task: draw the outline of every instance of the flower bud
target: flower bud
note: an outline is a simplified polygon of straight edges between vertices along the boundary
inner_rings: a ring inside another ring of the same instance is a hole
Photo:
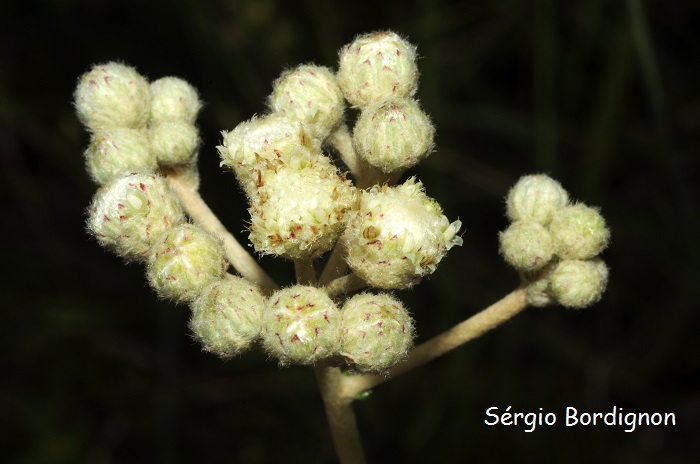
[[[570,205],[555,212],[550,225],[550,231],[555,241],[557,255],[563,259],[588,259],[594,257],[607,247],[611,235],[604,219],[598,211],[581,203]]]
[[[533,220],[547,226],[552,219],[553,213],[568,204],[568,194],[557,181],[543,174],[523,176],[508,193],[506,203],[507,215],[511,221],[528,220]]]
[[[537,222],[530,220],[515,221],[504,231],[499,234],[500,246],[500,251],[505,260],[512,266],[520,271],[531,272],[544,267],[551,259],[555,251],[554,242],[550,233],[544,226]]]
[[[271,296],[263,313],[262,343],[267,352],[279,360],[280,364],[312,364],[321,359],[337,354],[340,341],[340,311],[324,291],[314,287],[297,285],[280,290]]]
[[[177,120],[193,124],[202,105],[199,99],[196,89],[187,82],[179,78],[173,77],[164,77],[155,81],[150,84],[151,101],[151,122],[159,122],[171,120]]]
[[[552,297],[549,291],[549,280],[546,276],[529,283],[526,288],[526,298],[528,305],[535,307],[544,307],[557,303]]]
[[[413,344],[414,332],[413,320],[400,301],[388,294],[377,294],[363,293],[354,296],[347,301],[343,307],[341,331],[342,335],[342,349],[341,354],[360,371],[380,373],[385,371],[404,360]]]
[[[355,125],[353,136],[353,143],[357,152],[367,163],[380,169],[385,172],[389,172],[410,168],[429,155],[433,147],[434,128],[429,118],[420,108],[415,100],[407,98],[389,100],[384,102],[366,107],[361,113]]]
[[[228,266],[220,240],[197,226],[185,223],[166,230],[157,238],[149,253],[147,276],[150,284],[161,297],[181,301],[192,301],[198,296],[203,288],[211,282],[222,278]]]
[[[160,122],[156,122],[151,125],[148,132],[151,149],[159,164],[166,166],[173,166],[193,163],[195,158],[200,141],[197,128],[192,124],[183,120],[167,120]]]
[[[343,238],[347,251],[347,261],[352,270],[371,286],[389,289],[410,287],[435,270],[437,265],[449,249],[463,242],[457,233],[461,225],[460,221],[451,222],[443,215],[439,204],[425,194],[421,183],[410,177],[404,184],[391,188],[385,187],[374,187],[362,195],[360,207],[351,213]]]
[[[298,158],[285,165],[279,161],[271,164],[269,169],[258,170],[259,180],[256,192],[251,201],[251,212],[250,240],[259,253],[277,255],[292,259],[316,257],[331,249],[337,240],[347,219],[346,213],[353,205],[355,198],[355,191],[351,183],[338,175],[337,170],[328,159],[322,156],[310,156],[306,158]]]
[[[189,325],[195,337],[202,345],[204,350],[215,354],[222,358],[229,358],[248,349],[252,342],[258,338],[262,325],[262,312],[267,300],[255,286],[243,278],[232,276],[223,280],[218,280],[206,286],[191,306],[193,313]]]
[[[168,228],[180,224],[185,221],[184,213],[176,196],[162,177],[146,173],[132,173],[125,177],[117,179],[107,184],[96,193],[89,209],[88,228],[103,246],[111,249],[117,254],[130,260],[143,258],[159,234]]]
[[[142,131],[128,128],[112,128],[99,131],[92,136],[90,145],[85,152],[87,170],[94,181],[99,185],[103,185],[114,179],[124,176],[132,172],[151,172],[157,168],[156,158],[151,153],[148,140]]]
[[[338,84],[349,103],[355,107],[363,107],[373,103],[393,98],[409,97],[413,96],[417,88],[418,76],[415,47],[393,32],[376,32],[357,37],[352,43],[343,47],[340,52],[339,69],[337,75]]]
[[[320,140],[324,140],[340,122],[343,114],[344,106],[344,99],[335,78],[328,68],[312,65],[303,65],[282,74],[273,84],[273,91],[268,100],[268,105],[273,112],[280,112],[292,120],[299,121],[308,129],[312,136]]]
[[[150,114],[150,94],[148,82],[133,68],[114,62],[98,65],[80,78],[74,96],[77,113],[82,123],[92,132],[107,128],[119,127],[136,128],[143,128],[147,125]]]
[[[579,309],[589,306],[599,301],[607,285],[608,277],[608,268],[600,258],[588,260],[562,260],[554,267],[549,275],[549,293],[562,306]]]
[[[293,121],[281,114],[272,114],[257,118],[253,118],[240,124],[232,131],[222,133],[224,138],[223,145],[218,147],[222,165],[232,168],[239,182],[249,196],[253,195],[258,181],[255,169],[265,165],[282,157],[293,157],[298,150],[304,152],[306,148],[318,151],[319,145],[298,121]]]

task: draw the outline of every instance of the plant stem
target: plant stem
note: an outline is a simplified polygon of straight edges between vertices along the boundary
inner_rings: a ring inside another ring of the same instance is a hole
[[[315,371],[316,377],[323,400],[335,448],[341,464],[362,464],[366,462],[354,414],[351,404],[352,398],[341,396],[341,385],[344,378],[339,368],[335,367],[316,367]]]
[[[353,146],[352,137],[346,124],[342,122],[335,131],[329,136],[328,141],[339,153],[343,161],[354,176],[358,176],[361,172],[360,160]]]
[[[248,252],[224,226],[200,196],[197,188],[196,177],[189,175],[184,171],[171,171],[166,173],[166,177],[177,194],[187,213],[199,226],[222,239],[226,257],[230,263],[243,277],[269,289],[277,289],[278,285],[274,281]]]
[[[333,249],[329,258],[319,278],[319,285],[324,285],[343,274],[347,271],[347,264],[345,261],[345,249],[342,237],[338,241]]]
[[[521,286],[497,302],[473,316],[439,335],[417,346],[411,351],[407,360],[391,369],[387,376],[381,375],[356,375],[342,378],[342,389],[341,396],[350,401],[360,393],[368,390],[387,381],[410,371],[450,351],[496,327],[517,314],[527,307],[525,288]]]
[[[296,279],[299,284],[315,286],[317,281],[315,270],[313,264],[312,259],[308,258],[294,260]]]
[[[355,274],[352,273],[335,279],[324,286],[324,290],[332,297],[342,294],[351,292],[365,287],[367,283]]]

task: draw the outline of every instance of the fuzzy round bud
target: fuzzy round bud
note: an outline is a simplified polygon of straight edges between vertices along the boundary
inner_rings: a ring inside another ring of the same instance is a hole
[[[164,77],[155,81],[150,84],[151,101],[151,122],[159,122],[169,120],[179,120],[192,124],[196,119],[198,113],[202,106],[196,89],[183,79],[172,77]]]
[[[562,260],[554,267],[549,275],[549,294],[562,306],[579,309],[589,306],[599,301],[607,285],[608,277],[608,268],[600,258],[588,260]]]
[[[345,97],[353,107],[363,107],[376,102],[393,98],[410,97],[414,95],[417,88],[418,76],[416,61],[416,48],[393,32],[376,32],[357,37],[352,43],[345,46],[340,50],[339,63],[339,69],[337,75],[338,83]]]
[[[506,208],[508,218],[513,221],[524,220],[533,220],[545,225],[549,224],[554,213],[568,204],[568,195],[559,182],[543,174],[522,176],[509,192],[506,199]]]
[[[191,305],[192,315],[189,324],[196,340],[202,344],[204,350],[212,353],[222,358],[229,358],[248,349],[252,342],[258,338],[261,330],[263,309],[266,303],[266,299],[255,286],[245,279],[229,275],[229,278],[216,281],[206,286]]]
[[[164,231],[156,240],[148,255],[148,264],[147,277],[150,284],[161,297],[181,301],[192,301],[198,296],[203,288],[211,282],[222,278],[228,266],[220,240],[195,225],[185,223]]]
[[[135,69],[119,63],[111,62],[96,66],[80,78],[74,94],[74,100],[78,116],[83,124],[92,132],[102,129],[116,127],[142,128],[147,125],[150,114],[150,94],[148,82]]]
[[[157,236],[165,230],[185,221],[184,213],[176,196],[162,177],[146,173],[133,173],[109,183],[97,191],[89,208],[88,228],[103,246],[109,248],[121,256],[131,260],[144,258]]]
[[[512,266],[518,270],[528,272],[537,270],[545,266],[552,259],[555,249],[554,242],[550,233],[542,224],[531,220],[523,220],[514,222],[504,231],[499,234],[500,251],[505,260]]]
[[[347,301],[343,307],[341,328],[342,338],[342,345],[341,354],[360,371],[380,373],[385,371],[404,360],[413,344],[414,332],[413,320],[400,301],[388,294],[379,294],[363,293],[354,296]]]
[[[528,305],[535,307],[545,307],[556,303],[549,291],[549,278],[540,278],[542,279],[535,280],[529,283],[526,288],[526,298]]]
[[[265,254],[272,254],[292,259],[315,257],[331,249],[337,240],[347,219],[346,213],[353,205],[355,198],[355,189],[349,181],[339,176],[337,170],[326,157],[310,154],[305,157],[301,156],[288,160],[288,164],[283,164],[281,159],[271,164],[269,168],[259,171],[256,193],[252,198],[250,211],[251,215],[250,239],[256,251]]]
[[[125,128],[112,128],[99,131],[93,134],[90,144],[85,153],[86,167],[92,179],[99,185],[103,185],[112,180],[133,172],[151,172],[157,168],[156,158],[151,153],[148,139],[141,130]]]
[[[610,233],[603,218],[597,209],[589,207],[581,203],[570,205],[555,212],[550,225],[550,230],[555,241],[557,255],[563,259],[588,259],[594,257],[607,247],[610,237]]]
[[[217,147],[221,158],[221,164],[230,167],[234,172],[239,182],[249,196],[253,195],[258,181],[255,169],[274,161],[282,157],[293,157],[297,151],[307,149],[318,151],[320,145],[315,140],[298,121],[294,121],[281,114],[271,114],[259,118],[255,117],[238,125],[232,132],[222,132],[224,145]]]
[[[342,118],[344,107],[344,99],[334,76],[328,68],[312,65],[303,65],[282,74],[273,84],[273,91],[268,100],[268,105],[273,112],[279,112],[291,119],[301,122],[316,139],[324,140],[340,122]]]
[[[463,242],[457,233],[461,225],[460,221],[450,222],[443,214],[439,204],[425,194],[421,183],[410,177],[404,184],[391,188],[385,187],[374,187],[362,195],[360,207],[351,213],[343,238],[347,251],[347,262],[354,272],[371,286],[389,289],[410,287],[435,270],[438,264],[450,248]]]
[[[280,290],[271,296],[263,313],[262,343],[267,352],[279,360],[280,364],[312,364],[321,359],[337,354],[340,342],[340,311],[324,291],[314,287],[298,285]]]
[[[408,98],[400,98],[369,106],[362,111],[356,123],[353,134],[353,143],[357,152],[367,163],[380,169],[385,172],[389,172],[410,168],[429,155],[433,147],[434,128],[429,118],[421,109],[415,100]]]
[[[159,164],[166,166],[173,166],[193,163],[200,142],[199,135],[197,128],[192,124],[183,120],[170,120],[155,123],[150,126],[148,132],[151,149]]]

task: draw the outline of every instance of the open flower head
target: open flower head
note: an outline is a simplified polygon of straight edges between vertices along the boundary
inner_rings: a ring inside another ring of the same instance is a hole
[[[438,203],[426,195],[420,182],[411,177],[403,184],[392,188],[376,186],[361,195],[359,208],[352,212],[343,238],[347,251],[347,262],[354,272],[372,286],[383,288],[408,288],[433,272],[448,250],[462,243],[461,237],[457,234],[461,226],[460,220],[450,222],[443,213]]]

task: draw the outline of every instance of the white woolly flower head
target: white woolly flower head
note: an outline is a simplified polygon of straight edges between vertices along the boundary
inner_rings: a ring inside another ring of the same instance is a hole
[[[157,122],[179,120],[193,124],[202,105],[197,92],[195,88],[184,80],[176,77],[164,77],[154,81],[150,84],[151,100],[151,122]]]
[[[412,97],[417,89],[418,75],[416,60],[416,48],[394,32],[385,31],[366,34],[360,36],[340,50],[339,69],[337,75],[339,85],[349,103],[355,107],[363,107],[376,102],[399,97]]]
[[[355,197],[355,190],[351,183],[339,174],[328,158],[311,154],[305,157],[301,156],[290,159],[286,164],[279,160],[259,170],[255,195],[251,197],[251,214],[250,239],[257,251],[264,254],[271,254],[293,259],[315,257],[331,249],[342,231],[347,218],[346,214],[353,204]]]
[[[508,218],[512,221],[527,220],[533,220],[547,226],[556,211],[567,205],[569,200],[569,195],[559,182],[544,174],[522,176],[509,192],[506,198],[506,210]]]
[[[111,62],[95,66],[80,78],[74,94],[74,101],[78,116],[84,125],[92,132],[103,129],[116,127],[143,128],[147,125],[150,115],[150,94],[148,81],[133,68],[116,62]]]
[[[114,180],[98,190],[89,209],[88,228],[101,244],[128,260],[141,260],[149,250],[157,236],[165,230],[185,221],[185,216],[178,199],[164,178],[150,173],[131,173],[125,177]]]
[[[200,142],[199,133],[195,125],[185,120],[174,119],[176,120],[166,120],[152,123],[149,128],[148,133],[151,150],[161,166],[173,166],[190,165],[195,162],[198,148]]]
[[[272,111],[282,113],[290,119],[301,122],[309,131],[313,137],[323,141],[341,121],[345,104],[343,95],[336,81],[335,75],[328,68],[314,65],[303,65],[285,72],[273,83],[273,91],[268,100],[268,105]]]
[[[450,222],[443,213],[438,203],[424,193],[422,184],[411,177],[404,184],[394,187],[375,187],[362,194],[359,208],[351,213],[343,238],[347,251],[347,262],[354,272],[372,286],[383,288],[408,288],[433,272],[448,250],[463,243],[461,237],[457,234],[461,226],[460,220]]]
[[[340,344],[340,312],[336,305],[323,290],[310,286],[296,285],[278,291],[270,297],[263,314],[262,344],[268,353],[279,360],[280,364],[313,364],[317,361],[337,354]]]
[[[417,102],[410,98],[399,98],[377,103],[363,109],[356,123],[353,133],[353,143],[359,155],[369,164],[380,169],[385,172],[390,172],[410,168],[429,155],[433,148],[434,128],[428,116],[421,109]]]
[[[92,179],[99,185],[104,185],[110,181],[124,176],[132,172],[152,172],[158,168],[156,156],[152,155],[148,139],[143,130],[116,127],[97,131],[93,134],[89,146],[85,152],[86,167]]]
[[[282,114],[277,113],[253,118],[240,124],[230,132],[223,131],[223,144],[218,149],[221,159],[221,165],[227,166],[233,170],[239,182],[249,196],[254,192],[258,180],[256,176],[256,169],[280,158],[288,158],[298,156],[296,152],[310,150],[318,152],[320,147],[319,142],[313,138],[300,122],[292,120]]]
[[[147,277],[151,285],[161,297],[181,301],[191,302],[198,297],[202,289],[210,283],[222,278],[228,265],[224,255],[223,247],[219,239],[197,226],[188,223],[184,223],[177,226],[167,229],[158,236],[149,252],[148,259]]]
[[[259,337],[262,326],[262,315],[266,300],[257,287],[245,279],[234,276],[227,276],[228,278],[215,281],[205,287],[197,298],[191,305],[192,313],[189,325],[195,337],[202,345],[204,350],[215,354],[223,358],[229,358],[248,349],[253,342]]]
[[[350,364],[360,371],[365,372],[384,372],[406,358],[409,350],[413,345],[413,339],[415,335],[413,320],[408,312],[400,301],[391,295],[384,293],[377,294],[367,293],[362,293],[354,296],[345,302],[342,311],[342,354]]]

